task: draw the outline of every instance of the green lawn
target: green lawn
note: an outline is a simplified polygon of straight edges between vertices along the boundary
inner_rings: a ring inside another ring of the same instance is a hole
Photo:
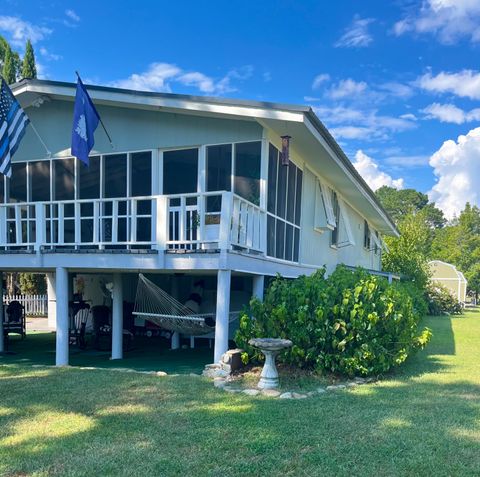
[[[465,316],[427,318],[425,324],[433,329],[434,337],[427,349],[413,357],[395,374],[378,383],[303,400],[278,400],[223,393],[201,378],[185,377],[160,377],[103,370],[33,368],[28,364],[11,363],[0,367],[0,476],[104,476],[115,475],[136,476],[203,475],[218,476],[244,475],[320,476],[341,475],[406,475],[465,476],[480,475],[480,312],[469,312]]]

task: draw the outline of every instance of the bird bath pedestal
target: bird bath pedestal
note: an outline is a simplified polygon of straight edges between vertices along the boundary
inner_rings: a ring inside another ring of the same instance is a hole
[[[260,350],[265,356],[265,363],[262,371],[260,380],[258,384],[258,388],[263,389],[276,389],[279,385],[278,372],[275,365],[275,357],[282,350],[292,346],[292,341],[285,339],[263,338],[255,338],[248,341],[250,345]]]

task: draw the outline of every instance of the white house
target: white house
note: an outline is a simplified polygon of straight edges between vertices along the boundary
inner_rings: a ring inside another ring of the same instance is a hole
[[[56,365],[68,365],[68,298],[79,292],[92,302],[104,298],[106,284],[112,283],[112,359],[122,358],[122,301],[134,302],[139,273],[145,274],[180,303],[185,303],[201,279],[203,296],[198,313],[214,313],[215,361],[228,349],[229,311],[239,309],[252,295],[263,296],[264,278],[280,274],[288,278],[311,273],[323,265],[331,272],[339,263],[381,270],[382,235],[397,235],[396,228],[372,192],[322,123],[309,107],[248,101],[124,90],[90,85],[88,90],[112,138],[113,148],[101,129],[97,130],[89,168],[70,156],[70,144],[75,84],[43,80],[23,80],[11,88],[51,153],[50,158],[30,127],[14,158],[12,179],[0,179],[0,267],[2,271],[34,271],[48,273],[51,315],[56,321]],[[286,136],[290,137],[289,159],[282,154],[282,140]]]

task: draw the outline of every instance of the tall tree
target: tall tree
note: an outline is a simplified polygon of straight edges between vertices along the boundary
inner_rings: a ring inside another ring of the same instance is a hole
[[[9,45],[6,50],[3,64],[2,75],[5,80],[8,84],[13,84],[16,80],[16,74],[13,53]]]
[[[376,194],[383,206],[395,222],[398,223],[409,214],[423,211],[425,219],[431,228],[438,228],[443,227],[446,221],[441,210],[436,207],[434,203],[429,202],[428,196],[414,189],[403,189],[399,190],[387,186],[383,186],[376,191]]]
[[[28,39],[26,45],[25,54],[23,60],[21,72],[21,77],[28,79],[37,78],[37,73],[35,59],[34,51],[30,39]]]

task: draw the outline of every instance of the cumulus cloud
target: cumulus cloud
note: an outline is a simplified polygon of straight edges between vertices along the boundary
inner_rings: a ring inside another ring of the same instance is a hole
[[[419,34],[434,34],[442,44],[452,44],[463,38],[467,38],[472,42],[476,42],[480,41],[480,2],[477,0],[426,0],[421,2],[420,8],[416,11],[412,11],[394,25],[393,32],[398,36],[402,35],[409,32]]]
[[[425,119],[437,119],[441,122],[460,124],[467,122],[476,121],[480,121],[480,108],[476,108],[469,111],[465,111],[452,104],[445,104],[433,103],[420,111],[425,113]]]
[[[78,22],[80,21],[80,17],[75,11],[71,9],[67,9],[65,12],[66,16],[70,18],[72,20],[76,22]]]
[[[340,81],[331,87],[327,93],[328,96],[332,99],[341,99],[349,97],[356,96],[360,94],[365,93],[368,87],[367,83],[363,81],[357,82],[350,78],[340,80]]]
[[[340,38],[334,45],[335,47],[356,48],[367,47],[373,42],[373,38],[368,29],[369,25],[375,20],[371,18],[362,18],[356,15],[351,24]]]
[[[328,74],[320,74],[315,77],[313,82],[312,85],[312,89],[318,89],[321,85],[330,80],[330,75]]]
[[[457,73],[441,72],[433,77],[431,73],[427,73],[417,79],[416,83],[421,88],[427,91],[437,93],[452,93],[458,96],[473,99],[480,99],[480,72],[465,69]]]
[[[33,43],[39,42],[52,33],[53,30],[42,26],[37,26],[25,21],[18,17],[10,16],[0,16],[0,31],[4,32],[7,36],[7,39],[14,45],[18,47],[24,47],[28,38]]]
[[[394,179],[388,174],[380,170],[379,165],[370,157],[361,150],[358,150],[355,156],[355,161],[353,164],[357,170],[370,187],[375,191],[376,190],[383,186],[387,186],[399,189],[404,188],[404,178]]]
[[[184,70],[176,65],[168,63],[152,63],[145,72],[139,74],[135,73],[125,79],[117,80],[110,83],[112,86],[129,89],[148,91],[167,92],[171,92],[172,88],[172,83],[178,83],[187,86],[193,87],[204,93],[218,95],[237,90],[232,84],[232,80],[237,80],[242,81],[247,79],[253,74],[253,68],[247,65],[241,68],[231,70],[224,76],[217,80],[200,72],[188,72]]]
[[[57,61],[63,58],[61,55],[56,54],[49,52],[46,48],[42,47],[39,50],[41,55],[44,57],[45,57],[45,59],[53,61]]]
[[[449,220],[457,215],[464,209],[465,203],[469,202],[476,205],[480,205],[478,178],[480,174],[480,127],[471,130],[465,135],[459,136],[456,142],[452,140],[445,141],[438,151],[431,156],[429,163],[438,179],[436,184],[428,193],[430,200],[435,202]]]
[[[365,110],[345,107],[341,106],[330,107],[322,106],[317,106],[313,108],[320,119],[326,123],[331,129],[332,134],[338,139],[376,140],[381,139],[386,139],[394,132],[400,132],[411,129],[416,127],[416,123],[410,119],[402,118],[379,114],[376,109]]]

